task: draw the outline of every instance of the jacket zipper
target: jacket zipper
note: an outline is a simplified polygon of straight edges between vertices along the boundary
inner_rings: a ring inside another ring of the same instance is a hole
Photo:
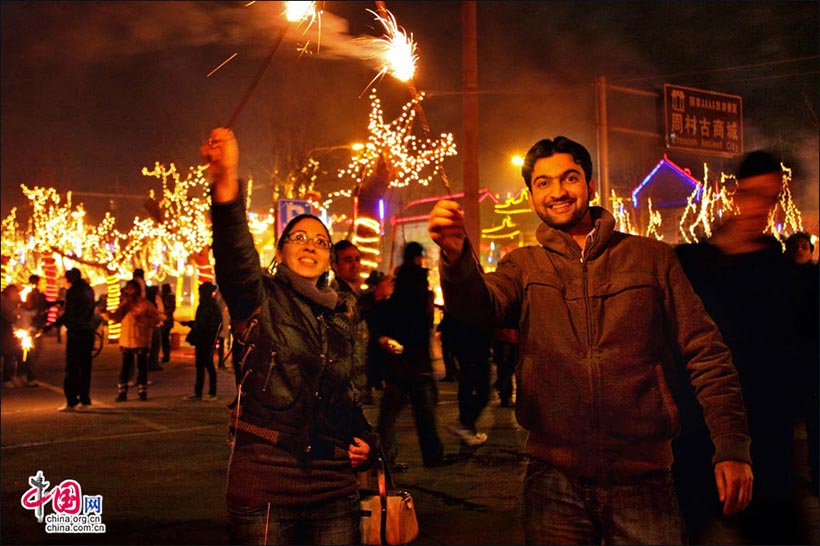
[[[317,315],[317,319],[319,327],[320,342],[322,347],[320,355],[320,368],[317,375],[317,379],[314,388],[313,397],[318,400],[322,400],[319,389],[322,381],[322,377],[325,371],[328,361],[327,357],[328,347],[327,326],[322,315]],[[312,446],[309,442],[304,451],[307,453],[311,452]],[[310,441],[312,434],[308,434],[308,441]],[[311,422],[313,419],[313,415],[311,415]],[[310,407],[313,407],[312,402]],[[312,429],[312,422],[310,425]]]
[[[598,395],[596,387],[598,376],[598,370],[593,358],[593,346],[592,325],[588,281],[588,271],[586,258],[590,249],[594,244],[594,235],[598,232],[594,230],[587,235],[584,247],[581,252],[581,256],[580,260],[582,265],[583,291],[587,336],[587,358],[589,362],[590,375],[591,411],[591,423],[592,431],[595,436],[595,446],[598,447],[599,420]]]

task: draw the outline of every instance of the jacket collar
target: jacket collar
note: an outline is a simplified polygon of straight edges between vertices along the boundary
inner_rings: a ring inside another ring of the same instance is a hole
[[[594,227],[588,236],[588,241],[584,250],[583,256],[585,260],[593,259],[602,253],[615,229],[615,220],[613,215],[608,211],[600,207],[593,206],[589,208]],[[541,223],[536,230],[536,239],[543,246],[565,257],[578,259],[582,257],[581,250],[569,234]]]

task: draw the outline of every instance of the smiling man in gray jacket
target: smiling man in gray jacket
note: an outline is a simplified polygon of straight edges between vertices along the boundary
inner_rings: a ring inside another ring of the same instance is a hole
[[[455,201],[439,201],[430,214],[429,232],[442,251],[441,276],[446,309],[463,320],[489,329],[514,321],[520,330],[516,414],[519,423],[529,431],[525,448],[530,458],[524,482],[524,523],[527,544],[593,544],[684,543],[686,538],[670,472],[672,461],[671,441],[679,432],[678,410],[672,397],[677,366],[685,366],[704,413],[715,449],[713,460],[717,492],[727,515],[743,509],[751,500],[752,480],[748,428],[739,382],[728,348],[685,276],[672,248],[664,243],[615,231],[615,218],[603,208],[588,206],[595,193],[590,154],[582,145],[563,137],[538,141],[528,152],[522,170],[533,210],[543,221],[535,234],[540,245],[520,248],[502,258],[496,271],[485,275],[473,258],[464,230],[463,213]]]

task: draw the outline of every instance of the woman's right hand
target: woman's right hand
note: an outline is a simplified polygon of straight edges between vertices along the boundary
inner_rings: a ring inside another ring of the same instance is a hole
[[[212,198],[214,202],[231,202],[239,196],[238,168],[238,144],[232,129],[219,127],[212,130],[209,139],[200,149],[201,156],[207,164],[213,187]]]

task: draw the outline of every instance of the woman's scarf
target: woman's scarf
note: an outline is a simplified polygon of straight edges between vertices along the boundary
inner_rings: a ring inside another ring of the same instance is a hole
[[[276,276],[281,277],[298,293],[314,303],[331,310],[335,309],[337,302],[338,296],[335,290],[327,286],[319,288],[315,282],[300,276],[293,272],[289,267],[281,263],[277,265]]]

